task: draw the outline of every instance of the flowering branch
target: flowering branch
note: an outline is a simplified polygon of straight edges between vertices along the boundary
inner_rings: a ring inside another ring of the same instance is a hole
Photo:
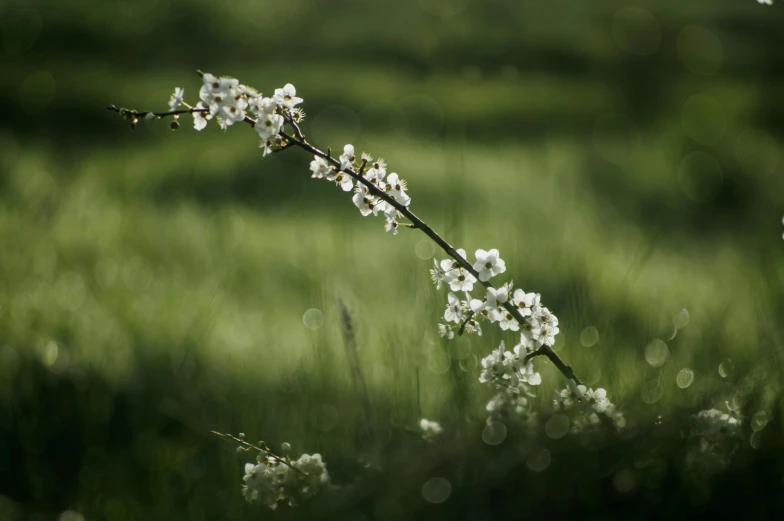
[[[476,269],[452,246],[407,207],[400,203],[352,168],[344,168],[343,171],[359,182],[366,186],[370,192],[392,206],[411,222],[411,228],[419,229],[429,237],[462,268],[478,279],[485,288],[496,289],[489,281],[482,281]],[[567,364],[554,352],[550,346],[544,344],[531,354],[530,358],[544,356],[549,359],[568,380],[574,380],[577,384],[581,383],[571,367]],[[333,166],[340,168],[341,162],[308,143],[303,137],[299,139],[280,130],[279,135],[295,145],[325,160]],[[506,301],[501,305],[521,324],[525,324],[525,320],[516,306],[511,301]],[[473,313],[466,320],[466,324],[471,319]],[[461,328],[459,335],[465,328],[465,323]]]
[[[215,431],[210,431],[210,433],[226,441],[232,441],[247,450],[255,450],[262,454],[266,455],[266,457],[280,464],[285,465],[304,477],[308,474],[295,467],[286,459],[273,454],[264,442],[260,442],[261,447],[252,444],[244,440],[241,433],[239,438],[227,433],[222,433]]]
[[[443,316],[445,324],[438,324],[441,336],[455,337],[450,323],[460,324],[458,334],[466,332],[481,334],[479,319],[495,323],[503,330],[520,331],[520,343],[507,352],[502,345],[481,361],[484,368],[480,381],[491,383],[508,394],[495,403],[513,403],[520,407],[522,394],[530,394],[528,387],[540,384],[541,378],[533,367],[533,359],[540,356],[547,357],[566,378],[569,385],[582,385],[573,370],[552,349],[559,330],[557,317],[540,303],[540,295],[513,288],[511,281],[497,288],[489,280],[507,270],[498,250],[476,250],[474,264],[467,260],[466,252],[451,245],[409,208],[411,198],[406,192],[408,184],[395,173],[387,174],[385,161],[364,154],[356,158],[353,144],[344,145],[343,154],[335,157],[329,148],[324,152],[308,142],[299,124],[306,115],[298,106],[302,101],[291,83],[275,91],[273,96],[265,97],[255,89],[228,77],[219,77],[198,71],[202,78],[198,104],[191,106],[183,100],[184,90],[178,87],[170,99],[168,113],[109,108],[131,121],[132,128],[140,121],[173,117],[172,128],[177,129],[180,114],[191,113],[195,130],[203,130],[213,118],[224,131],[235,123],[247,123],[258,133],[265,155],[295,146],[313,155],[310,167],[313,178],[331,180],[345,192],[354,191],[352,201],[363,216],[382,214],[386,220],[385,229],[395,235],[401,225],[420,230],[437,244],[450,258],[435,262],[431,274],[437,289],[443,284],[450,285],[447,307]],[[476,282],[480,282],[487,294],[480,300],[470,296]],[[454,292],[464,292],[467,299],[461,300]],[[399,218],[406,218],[408,223],[398,223]],[[225,434],[224,439],[240,440]],[[268,450],[246,444],[256,450]],[[269,461],[279,461],[270,455]]]

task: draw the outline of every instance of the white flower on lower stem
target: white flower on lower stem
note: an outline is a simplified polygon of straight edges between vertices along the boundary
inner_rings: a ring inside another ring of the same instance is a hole
[[[318,179],[323,178],[332,172],[330,165],[325,159],[318,156],[314,156],[314,160],[310,164],[310,169],[312,173],[312,178],[316,178]]]
[[[507,310],[502,307],[497,310],[496,318],[498,319],[499,327],[503,330],[507,330],[516,331],[520,330],[520,325],[516,318]]]
[[[398,230],[399,224],[396,219],[387,218],[385,225],[385,231],[389,232],[391,231],[393,235],[397,235],[398,234]]]
[[[505,345],[502,340],[498,349],[494,350],[486,357],[481,361],[483,369],[478,380],[482,383],[486,383],[501,379],[509,373],[509,366],[505,364],[506,359],[505,352]]]
[[[523,317],[530,316],[532,313],[532,308],[539,305],[540,299],[540,295],[536,293],[526,293],[521,289],[514,290],[512,302],[519,310]]]
[[[411,199],[405,192],[406,186],[406,182],[399,178],[398,174],[392,172],[386,179],[384,183],[384,188],[390,196],[391,196],[399,203],[404,206],[409,206]]]
[[[463,316],[460,299],[453,293],[449,291],[448,296],[448,301],[446,309],[444,315],[444,320],[447,322],[452,322],[459,323],[463,320]]]
[[[542,325],[557,329],[559,321],[555,315],[551,313],[549,309],[545,307],[538,306],[533,309],[532,316]]]
[[[449,284],[452,291],[471,291],[476,280],[473,276],[461,267],[450,270],[446,275],[446,280]]]
[[[476,279],[473,275],[460,266],[458,262],[452,259],[445,259],[441,261],[440,265],[445,274],[444,281],[449,284],[452,291],[459,291],[468,292],[472,290]],[[458,255],[465,259],[465,252],[462,248],[456,250]]]
[[[386,164],[383,159],[379,159],[372,163],[371,168],[365,173],[365,177],[369,180],[376,182],[382,182],[386,174]]]
[[[194,128],[198,131],[203,130],[207,125],[208,120],[212,118],[212,113],[205,111],[200,111],[198,112],[193,112],[194,124]],[[204,103],[200,101],[195,108],[200,109],[205,109],[207,108]]]
[[[497,249],[492,249],[488,251],[480,249],[475,251],[476,261],[472,267],[478,272],[479,280],[483,282],[488,281],[491,277],[506,271],[505,262],[500,257]]]
[[[345,172],[341,171],[336,173],[335,176],[334,181],[340,186],[343,191],[347,192],[352,190],[354,186],[353,182],[354,182],[353,178],[349,174]]]
[[[246,110],[248,106],[246,99],[241,97],[238,99],[235,97],[230,97],[227,102],[221,104],[217,113],[220,123],[221,128],[225,130],[229,126],[235,123],[243,121],[246,115]],[[278,126],[278,131],[281,129]]]
[[[260,148],[263,148],[263,157],[265,157],[270,154],[272,153],[271,143],[270,140],[262,140],[261,145],[260,143]]]
[[[526,338],[524,334],[521,333],[520,339],[520,343],[515,346],[514,349],[515,354],[523,358],[537,351],[543,344],[536,340]]]
[[[353,168],[353,164],[356,158],[355,153],[354,146],[350,144],[346,144],[344,148],[343,154],[338,157],[341,163],[341,170],[347,170]]]
[[[296,505],[298,500],[304,500],[314,496],[323,488],[329,484],[329,475],[320,454],[304,454],[287,465],[263,453],[258,456],[256,465],[250,463],[245,465],[244,485],[242,491],[245,498],[249,503],[262,503],[272,510],[276,509],[279,503],[285,501],[290,505]]]
[[[261,138],[265,140],[270,138],[278,134],[283,126],[284,120],[281,115],[273,112],[264,111],[259,114],[257,121],[254,126],[254,128]]]
[[[171,97],[169,103],[170,111],[174,111],[182,103],[184,95],[184,89],[177,87]]]
[[[612,405],[606,395],[606,391],[602,387],[597,389],[590,389],[586,391],[585,396],[586,401],[593,407],[596,412],[603,413],[612,407]]]
[[[287,83],[283,88],[275,89],[273,98],[276,103],[290,109],[302,102],[303,98],[296,97],[296,88],[291,83]]]
[[[772,5],[773,4],[773,0],[758,0],[756,1],[760,4],[768,5]]]
[[[397,216],[397,210],[390,204],[382,199],[378,199],[373,209],[374,216],[375,215],[383,214],[387,220],[394,220]]]
[[[438,326],[438,332],[440,337],[445,337],[450,340],[454,338],[454,332],[450,326],[445,324],[439,323]]]
[[[374,202],[372,196],[370,196],[366,187],[358,183],[357,184],[354,196],[353,195],[352,200],[355,205],[360,211],[361,215],[366,216],[370,215],[373,211]]]
[[[422,437],[425,441],[431,441],[440,435],[443,431],[441,425],[434,421],[432,421],[422,418],[419,423],[420,428]]]
[[[553,324],[549,317],[545,317],[550,323],[543,323],[539,321],[535,310],[534,315],[527,318],[522,326],[521,333],[529,340],[537,340],[549,346],[554,345],[555,337],[558,334],[559,328]]]
[[[440,290],[441,286],[445,279],[445,272],[441,268],[435,258],[432,259],[434,267],[430,269],[431,279],[436,285],[436,290]]]

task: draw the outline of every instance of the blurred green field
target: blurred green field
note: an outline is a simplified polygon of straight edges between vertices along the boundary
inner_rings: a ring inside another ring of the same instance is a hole
[[[305,132],[318,146],[339,149],[347,142],[385,160],[409,182],[413,211],[458,248],[499,248],[516,286],[538,293],[562,323],[556,350],[589,384],[605,388],[628,416],[631,433],[643,433],[661,417],[679,417],[733,400],[778,417],[782,355],[784,188],[780,143],[784,52],[777,43],[784,9],[737,1],[677,3],[470,2],[462,1],[230,3],[124,0],[116,2],[8,2],[0,6],[2,49],[0,87],[0,455],[0,513],[11,519],[44,519],[72,507],[91,519],[219,519],[261,515],[243,504],[239,491],[243,456],[207,437],[207,430],[242,431],[276,446],[288,440],[298,452],[320,452],[344,480],[358,463],[372,469],[390,432],[413,427],[422,416],[442,422],[456,437],[429,456],[405,452],[417,477],[454,459],[488,454],[480,435],[490,391],[478,383],[478,362],[507,337],[487,326],[485,336],[446,342],[435,331],[447,297],[429,282],[430,257],[443,258],[420,232],[385,235],[381,221],[360,217],[346,193],[310,178],[309,157],[296,149],[262,159],[255,134],[244,128],[192,130],[187,116],[176,133],[166,123],[142,122],[134,132],[105,105],[163,110],[175,85],[193,102],[200,84],[195,69],[236,76],[266,93],[290,80],[305,99]],[[547,361],[536,361],[545,378],[538,397],[545,406],[564,379]],[[349,360],[341,304],[350,312],[364,393]],[[661,369],[646,363],[645,346],[654,338],[665,339],[671,356]],[[675,381],[683,368],[694,370],[694,383],[683,390]],[[549,473],[568,472],[569,451],[564,452]],[[777,448],[781,435],[777,421],[763,439]],[[303,316],[312,308],[321,311],[320,324]],[[406,486],[387,482],[386,487],[391,498]],[[689,316],[675,336],[673,319]],[[58,460],[58,439],[70,447]]]

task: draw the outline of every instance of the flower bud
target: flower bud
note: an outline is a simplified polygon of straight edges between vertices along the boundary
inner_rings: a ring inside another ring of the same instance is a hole
[[[177,130],[179,127],[179,122],[175,120],[170,123],[170,128],[173,130]]]

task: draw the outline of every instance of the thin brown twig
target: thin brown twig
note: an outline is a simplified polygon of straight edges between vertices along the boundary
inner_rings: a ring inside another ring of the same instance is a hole
[[[226,433],[222,433],[215,431],[210,431],[210,433],[226,441],[233,441],[244,447],[258,451],[265,454],[270,458],[277,462],[287,466],[296,472],[304,476],[308,476],[308,474],[301,470],[295,467],[288,461],[273,454],[269,450],[252,444],[241,438]]]

